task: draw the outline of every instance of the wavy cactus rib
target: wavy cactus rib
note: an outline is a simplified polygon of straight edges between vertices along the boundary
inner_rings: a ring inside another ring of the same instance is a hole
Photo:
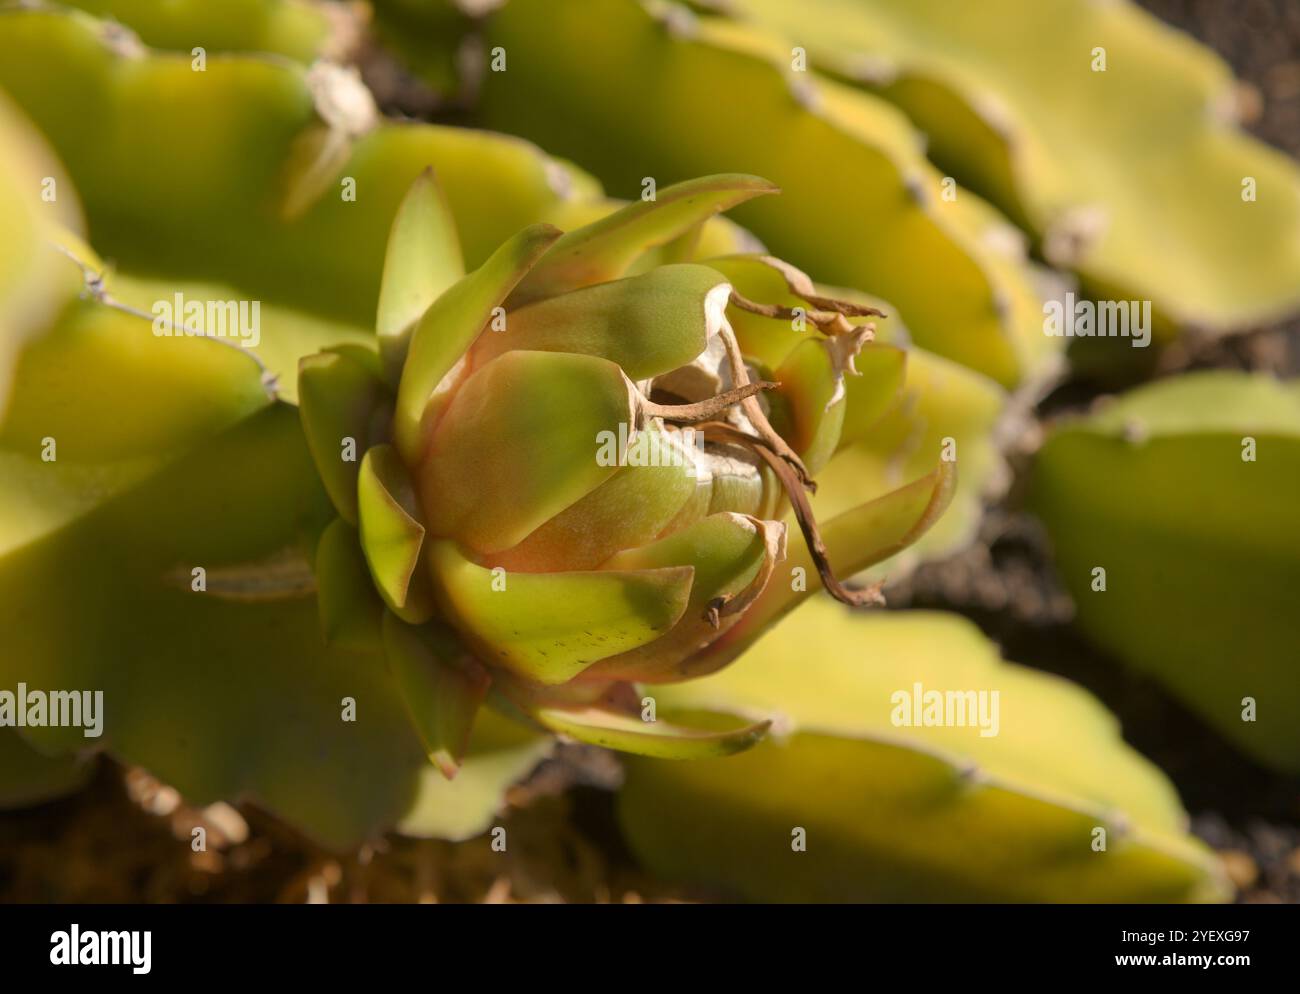
[[[739,272],[756,263],[808,306],[814,327],[803,331],[770,381],[749,356],[729,317],[787,320],[781,301],[750,299],[711,266],[688,260],[718,212],[775,190],[757,177],[730,174],[687,180],[564,233],[544,223],[525,227],[477,267],[445,287],[438,265],[455,222],[438,205],[434,177],[425,173],[413,183],[392,225],[379,316],[383,361],[366,362],[337,350],[301,361],[300,412],[314,459],[340,517],[328,528],[316,557],[325,630],[373,640],[377,592],[385,607],[382,642],[425,748],[442,773],[456,775],[468,732],[484,699],[566,737],[639,754],[682,759],[721,755],[753,746],[766,724],[721,730],[648,722],[636,706],[636,682],[680,681],[724,666],[774,617],[810,588],[783,568],[788,528],[799,527],[806,545],[791,561],[849,603],[875,598],[836,579],[895,553],[932,527],[952,497],[953,467],[948,464],[835,520],[835,549],[823,541],[804,492],[814,487],[806,458],[818,466],[838,445],[857,357],[869,346],[876,309],[820,295],[808,276],[771,257],[726,256],[725,265]],[[880,385],[886,411],[902,385],[896,349],[878,377],[857,389],[861,404]]]
[[[318,58],[342,58],[357,39],[357,30],[349,30],[345,5],[322,4],[306,0],[224,0],[220,3],[199,0],[62,0],[62,5],[77,8],[97,17],[125,24],[149,46],[192,53],[198,47],[208,54],[227,52],[258,52],[278,54],[307,64]]]
[[[924,160],[918,137],[902,116],[884,102],[844,86],[789,72],[789,53],[766,38],[717,19],[683,20],[682,11],[628,0],[511,0],[485,24],[485,45],[505,50],[506,71],[486,73],[479,105],[486,124],[529,136],[587,166],[619,192],[639,191],[646,176],[661,184],[743,163],[783,188],[781,202],[745,204],[735,215],[778,253],[826,280],[879,293],[899,306],[919,345],[962,362],[1008,385],[1043,375],[1060,343],[1043,335],[1040,298],[1025,267],[991,247],[987,209],[967,208],[968,193],[951,205],[940,200],[941,176]],[[744,101],[699,100],[699,93],[744,93]]]
[[[1300,383],[1227,372],[1192,374],[1139,388],[1093,416],[1059,424],[1039,452],[1033,475],[1032,506],[1048,527],[1060,574],[1076,603],[1079,625],[1108,651],[1159,680],[1239,749],[1261,762],[1287,772],[1300,772],[1300,674],[1295,653],[1300,631],[1294,600],[1300,581],[1300,530],[1296,526],[1296,495],[1300,490]]]
[[[464,129],[381,121],[359,81],[327,63],[309,69],[270,56],[224,55],[210,57],[204,72],[194,72],[189,55],[150,51],[118,28],[78,12],[52,8],[0,7],[0,84],[39,127],[65,165],[84,202],[95,249],[116,267],[111,279],[116,297],[147,312],[159,301],[257,301],[260,309],[260,342],[252,348],[280,378],[281,395],[293,399],[297,359],[326,347],[371,339],[388,230],[402,196],[418,174],[432,164],[459,230],[466,265],[477,266],[509,235],[573,198],[599,194],[594,182],[522,140]]]
[[[1052,263],[1078,270],[1089,290],[1107,298],[1151,300],[1159,316],[1158,333],[1182,324],[1223,332],[1272,320],[1300,309],[1300,173],[1289,159],[1243,133],[1237,125],[1239,99],[1230,71],[1217,56],[1130,3],[1051,0],[1031,4],[1002,0],[959,6],[940,0],[815,0],[795,5],[779,0],[725,0],[726,13],[778,29],[793,45],[806,46],[811,64],[863,85],[895,102],[930,136],[932,156],[1034,231]],[[1256,200],[1242,196],[1247,181],[1254,186]]]
[[[1165,777],[1121,743],[1113,717],[1075,685],[1000,661],[995,647],[964,619],[930,613],[852,615],[823,597],[804,606],[760,640],[741,664],[704,680],[653,689],[659,712],[666,720],[693,718],[701,709],[740,718],[775,715],[777,737],[736,758],[669,765],[632,757],[619,803],[620,823],[635,853],[653,872],[761,901],[1204,901],[1224,899],[1229,889],[1211,852],[1186,834],[1186,819]],[[968,725],[905,727],[892,719],[912,712],[899,694],[915,695],[919,692],[997,692],[997,723],[984,719],[982,736],[975,695]]]
[[[14,371],[10,398],[0,428],[0,467],[6,482],[0,493],[0,552],[11,553],[58,531],[173,462],[201,440],[229,429],[270,403],[259,365],[244,351],[203,337],[162,338],[154,335],[150,321],[85,293],[83,264],[95,272],[101,263],[81,245],[76,260],[60,253],[60,246],[76,242],[66,235],[60,242],[41,245],[37,251],[51,257],[61,272],[58,316],[22,350]],[[127,404],[123,398],[149,396],[150,404]]]

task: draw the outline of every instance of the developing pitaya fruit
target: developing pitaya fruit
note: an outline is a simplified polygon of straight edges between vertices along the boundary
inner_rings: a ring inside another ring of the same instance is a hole
[[[820,296],[806,275],[767,256],[729,257],[718,266],[762,265],[780,278],[783,301],[754,301],[740,294],[719,269],[690,261],[699,232],[717,212],[775,188],[752,176],[718,176],[676,185],[566,234],[547,224],[532,225],[508,240],[476,270],[462,276],[457,238],[433,176],[426,172],[413,186],[393,224],[379,307],[377,351],[346,345],[305,358],[300,369],[300,410],[316,463],[340,516],[322,537],[316,559],[322,621],[329,639],[381,642],[429,756],[446,775],[454,776],[478,708],[488,699],[508,712],[578,740],[645,755],[681,758],[732,753],[759,741],[769,722],[737,728],[687,728],[657,719],[637,685],[689,680],[728,663],[792,596],[763,597],[810,581],[786,563],[787,517],[797,522],[816,583],[850,604],[878,600],[876,588],[853,590],[838,580],[807,501],[814,471],[835,451],[847,404],[843,380],[872,334],[873,308]],[[842,532],[854,570],[898,548],[898,515],[874,513]],[[748,360],[731,322],[737,319],[803,337],[776,370]],[[919,506],[905,501],[904,545],[938,517],[952,492],[951,470],[943,470]]]

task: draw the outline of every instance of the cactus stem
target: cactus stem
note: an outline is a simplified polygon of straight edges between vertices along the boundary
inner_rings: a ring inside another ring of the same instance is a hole
[[[679,405],[660,405],[642,397],[638,403],[643,417],[660,417],[667,421],[693,424],[712,419],[757,393],[776,388],[779,384],[766,381],[760,381],[746,384],[698,402]]]
[[[704,426],[704,431],[714,433],[727,441],[748,447],[762,458],[774,472],[785,490],[824,588],[836,599],[847,605],[855,607],[885,604],[882,592],[883,582],[878,582],[860,590],[849,589],[836,577],[830,564],[828,554],[802,483],[793,467],[762,440],[757,439],[729,425],[719,422],[711,422]]]
[[[93,268],[64,246],[52,242],[53,247],[70,259],[81,270],[84,286],[84,296],[102,305],[145,320],[151,323],[158,319],[152,314],[118,301],[109,294],[104,273]],[[171,328],[188,336],[205,338],[246,355],[257,365],[261,374],[260,380],[269,397],[274,400],[278,391],[278,378],[253,351],[222,338],[177,322],[168,322]]]

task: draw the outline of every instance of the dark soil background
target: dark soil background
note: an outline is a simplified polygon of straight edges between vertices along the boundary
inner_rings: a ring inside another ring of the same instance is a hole
[[[102,760],[91,785],[73,797],[0,817],[0,901],[251,902],[284,901],[617,901],[707,899],[716,895],[674,889],[641,873],[623,846],[614,821],[611,787],[618,772],[607,756],[582,748],[566,748],[511,796],[509,855],[491,854],[487,838],[456,844],[394,838],[345,859],[318,849],[292,830],[257,810],[219,805],[200,811],[145,773]],[[1006,504],[989,512],[976,545],[949,561],[929,565],[886,590],[892,607],[950,609],[970,618],[1002,645],[1005,657],[1065,676],[1089,688],[1119,716],[1127,740],[1171,776],[1192,816],[1192,829],[1221,854],[1243,902],[1300,902],[1300,781],[1271,774],[1237,753],[1157,686],[1093,647],[1071,628],[1072,605],[1052,574],[1043,534],[1033,519],[1016,510],[1016,486]],[[1248,128],[1260,137],[1300,159],[1300,0],[1142,0],[1143,6],[1212,46],[1231,63],[1242,82],[1242,105]],[[1215,342],[1191,341],[1164,354],[1158,376],[1195,368],[1243,368],[1300,376],[1300,321]],[[1087,383],[1063,383],[1039,408],[1048,417],[1090,403],[1097,391]],[[208,828],[209,852],[191,853],[190,830],[200,823]]]

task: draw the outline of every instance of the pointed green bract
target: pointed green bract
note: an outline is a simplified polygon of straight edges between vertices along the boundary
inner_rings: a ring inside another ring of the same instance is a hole
[[[616,570],[641,570],[690,565],[695,571],[695,581],[690,602],[693,607],[703,607],[710,599],[728,591],[728,586],[743,586],[754,573],[762,550],[762,540],[752,520],[738,513],[723,512],[713,514],[663,539],[618,554],[605,563],[605,568]]]
[[[847,376],[836,369],[832,355],[828,348],[831,340],[819,337],[799,344],[774,372],[774,379],[781,384],[779,395],[784,404],[789,428],[774,424],[800,456],[811,473],[817,473],[833,454],[838,443],[846,409],[842,386],[837,397],[837,388]]]
[[[357,351],[327,351],[304,357],[299,361],[298,406],[305,436],[324,485],[340,515],[354,527],[357,523],[357,484],[362,455],[385,429],[384,419],[391,409],[391,399],[377,373],[378,366],[372,352],[368,361]]]
[[[932,472],[894,491],[831,519],[823,525],[823,537],[831,551],[829,557],[833,568],[842,575],[852,575],[910,545],[939,519],[952,499],[959,479],[955,462],[940,461]],[[806,550],[795,552],[794,559],[802,563]]]
[[[646,250],[672,240],[701,221],[754,197],[777,192],[775,185],[757,177],[738,174],[726,174],[684,181],[657,191],[654,201],[637,201],[608,216],[564,236],[511,295],[511,307],[520,307],[532,301],[623,276],[632,261]]]
[[[325,530],[317,546],[313,569],[316,581],[321,630],[326,644],[336,644],[343,648],[374,649],[379,646],[380,626],[384,605],[376,590],[366,559],[362,550],[358,531],[342,518],[336,518]]]
[[[506,550],[618,472],[617,439],[628,436],[635,424],[629,382],[616,365],[597,357],[547,352],[507,352],[471,375],[461,386],[429,443],[429,454],[417,472],[425,519],[433,535],[456,538],[485,553]]]
[[[388,607],[406,622],[415,623],[429,619],[433,610],[426,577],[418,568],[426,530],[417,517],[414,491],[406,470],[392,445],[372,447],[362,460],[358,484],[359,521],[362,546],[376,586]]]
[[[670,760],[699,760],[729,756],[750,748],[760,742],[772,723],[763,721],[726,730],[700,729],[660,720],[646,721],[637,715],[592,707],[579,709],[544,708],[530,713],[545,728],[584,743],[615,749],[623,753]]]
[[[472,355],[475,367],[508,350],[560,351],[598,356],[617,363],[634,382],[662,374],[691,362],[705,350],[709,334],[721,324],[729,292],[723,276],[703,265],[681,264],[660,266],[644,274],[570,291],[511,311],[501,330],[481,335]]]
[[[415,181],[400,204],[389,235],[379,295],[376,331],[389,382],[397,383],[405,357],[410,329],[436,299],[464,275],[464,263],[454,219],[431,169],[426,169]]]
[[[692,453],[673,433],[650,426],[629,445],[627,465],[619,469],[610,479],[532,532],[520,544],[491,556],[492,564],[527,572],[594,569],[619,552],[651,542],[667,529],[690,499],[705,486],[696,476]]]
[[[686,611],[670,632],[651,645],[626,651],[594,665],[589,676],[652,682],[683,679],[689,672],[684,668],[696,651],[719,637],[719,626],[735,624],[735,616],[724,619],[708,615],[710,605],[720,607],[726,601],[742,595],[753,586],[764,584],[768,578],[761,574],[767,557],[773,555],[766,529],[779,526],[730,511],[713,514],[654,543],[619,554],[606,563],[606,569],[637,570],[687,566],[694,571],[694,582]],[[761,587],[751,593],[752,597],[761,594]]]
[[[450,542],[434,542],[427,557],[446,616],[480,648],[481,658],[538,684],[553,685],[568,682],[599,659],[656,640],[680,618],[688,602],[694,571],[689,567],[643,570],[531,574],[489,570],[470,561]]]
[[[821,524],[821,534],[834,575],[847,578],[889,558],[918,540],[942,515],[951,501],[956,487],[956,467],[942,461],[933,472],[898,489],[845,512]],[[707,648],[689,668],[695,672],[712,672],[741,654],[774,623],[821,588],[818,570],[804,542],[791,542],[789,556],[763,594],[722,638]]]
[[[394,438],[400,452],[409,463],[417,460],[422,451],[421,424],[434,425],[453,383],[444,383],[509,293],[561,232],[547,224],[531,225],[504,243],[485,263],[446,291],[426,310],[412,332],[409,350],[402,370],[394,422]]]
[[[724,215],[718,214],[694,224],[672,239],[660,245],[650,247],[634,258],[623,275],[633,275],[651,271],[655,266],[694,262],[708,265],[711,258],[752,251],[760,247],[752,235]],[[559,204],[548,215],[546,219],[566,231],[573,231],[614,214],[626,206],[627,201],[607,197],[597,188],[588,199],[571,199]]]
[[[390,613],[385,613],[383,623],[383,642],[385,655],[418,734],[432,762],[449,780],[455,776],[468,744],[475,717],[486,695],[490,681],[488,674],[463,648],[451,632],[434,625],[410,626]]]

